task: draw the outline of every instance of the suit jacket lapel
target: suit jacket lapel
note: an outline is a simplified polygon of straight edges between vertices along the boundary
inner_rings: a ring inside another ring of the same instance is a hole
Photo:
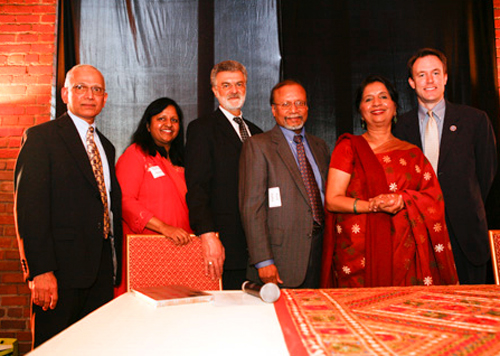
[[[406,134],[410,139],[409,141],[417,146],[422,150],[422,143],[421,139],[419,122],[418,113],[418,106],[417,109],[412,110],[409,114],[411,118],[411,119],[407,121]]]
[[[66,114],[58,119],[60,129],[59,133],[62,139],[66,144],[69,150],[77,163],[83,174],[94,187],[98,191],[97,183],[91,167],[89,159],[77,130],[69,116]]]
[[[233,126],[231,125],[226,117],[219,108],[218,110],[217,108],[216,115],[217,125],[218,131],[225,135],[229,141],[230,142],[236,146],[241,151],[242,143],[239,137],[235,131]]]
[[[325,185],[329,167],[326,165],[320,160],[319,159],[318,152],[320,149],[319,145],[315,138],[310,135],[306,132],[306,138],[316,163],[320,172],[323,185]],[[321,186],[320,189],[321,191]]]
[[[459,133],[461,129],[459,122],[460,120],[460,114],[452,103],[446,101],[446,106],[441,139],[440,148],[439,162],[439,166],[441,166],[445,160],[451,148],[456,146],[454,142]]]
[[[114,147],[107,142],[109,142],[97,128],[97,131],[96,131],[98,135],[105,152],[109,167],[111,172],[113,172],[114,162],[115,157],[114,154]]]
[[[309,204],[309,198],[305,187],[302,178],[299,168],[287,141],[286,140],[278,125],[274,125],[276,126],[272,129],[272,140],[276,145],[276,149],[278,154],[282,160],[292,176],[294,181],[307,203]]]
[[[263,132],[257,127],[253,124],[247,120],[243,118],[247,125],[250,130],[250,132],[252,136],[258,134]]]

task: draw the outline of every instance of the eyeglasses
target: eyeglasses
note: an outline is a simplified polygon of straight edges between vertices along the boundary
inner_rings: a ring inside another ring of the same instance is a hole
[[[76,94],[86,94],[90,88],[93,94],[97,96],[103,96],[105,92],[105,89],[101,87],[97,86],[92,86],[90,87],[86,85],[82,84],[77,84],[73,86],[73,89]]]
[[[293,105],[297,108],[303,108],[307,106],[307,102],[298,100],[299,101],[291,102],[277,103],[273,103],[273,105],[280,106],[284,109],[290,109],[292,106]]]

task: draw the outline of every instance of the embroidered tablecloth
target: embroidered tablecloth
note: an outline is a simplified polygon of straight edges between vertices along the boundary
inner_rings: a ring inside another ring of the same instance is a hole
[[[292,356],[312,355],[411,355],[419,356],[428,355],[500,355],[500,287],[493,285],[470,286],[398,287],[380,288],[303,290],[283,289],[281,298],[275,305],[277,313],[289,351]]]

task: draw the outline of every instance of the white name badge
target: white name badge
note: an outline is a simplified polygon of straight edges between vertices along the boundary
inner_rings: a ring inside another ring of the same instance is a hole
[[[148,169],[151,173],[154,179],[161,177],[166,175],[164,173],[159,166],[153,166]]]
[[[269,188],[268,192],[269,208],[280,207],[282,206],[281,198],[280,193],[280,188],[278,187],[272,187],[274,188]]]

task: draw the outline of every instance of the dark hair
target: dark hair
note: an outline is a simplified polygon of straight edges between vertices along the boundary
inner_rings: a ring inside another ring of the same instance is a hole
[[[159,152],[162,157],[169,158],[174,165],[179,166],[184,166],[184,161],[183,114],[181,109],[175,101],[167,97],[163,97],[155,100],[147,107],[139,123],[137,128],[132,137],[132,142],[138,145],[146,153],[154,157]],[[151,122],[152,117],[162,112],[162,111],[169,106],[173,106],[175,108],[179,121],[179,132],[176,138],[172,142],[168,153],[164,147],[157,146],[152,137],[148,129]]]
[[[391,97],[392,101],[396,104],[396,108],[398,108],[398,100],[399,96],[395,88],[391,82],[386,78],[380,75],[370,75],[363,80],[357,89],[355,99],[355,106],[359,113],[359,109],[362,99],[363,93],[366,87],[367,86],[375,82],[379,82],[385,85]]]
[[[300,86],[305,90],[304,86],[298,81],[293,79],[287,79],[280,82],[273,87],[271,91],[270,98],[270,105],[272,106],[274,103],[274,95],[275,91],[285,86],[290,85],[298,85]]]
[[[408,74],[408,78],[413,78],[413,66],[417,59],[429,56],[436,56],[442,62],[443,66],[444,74],[448,73],[447,72],[447,59],[445,55],[440,51],[436,49],[430,48],[421,48],[423,49],[419,49],[408,61],[407,64]]]

